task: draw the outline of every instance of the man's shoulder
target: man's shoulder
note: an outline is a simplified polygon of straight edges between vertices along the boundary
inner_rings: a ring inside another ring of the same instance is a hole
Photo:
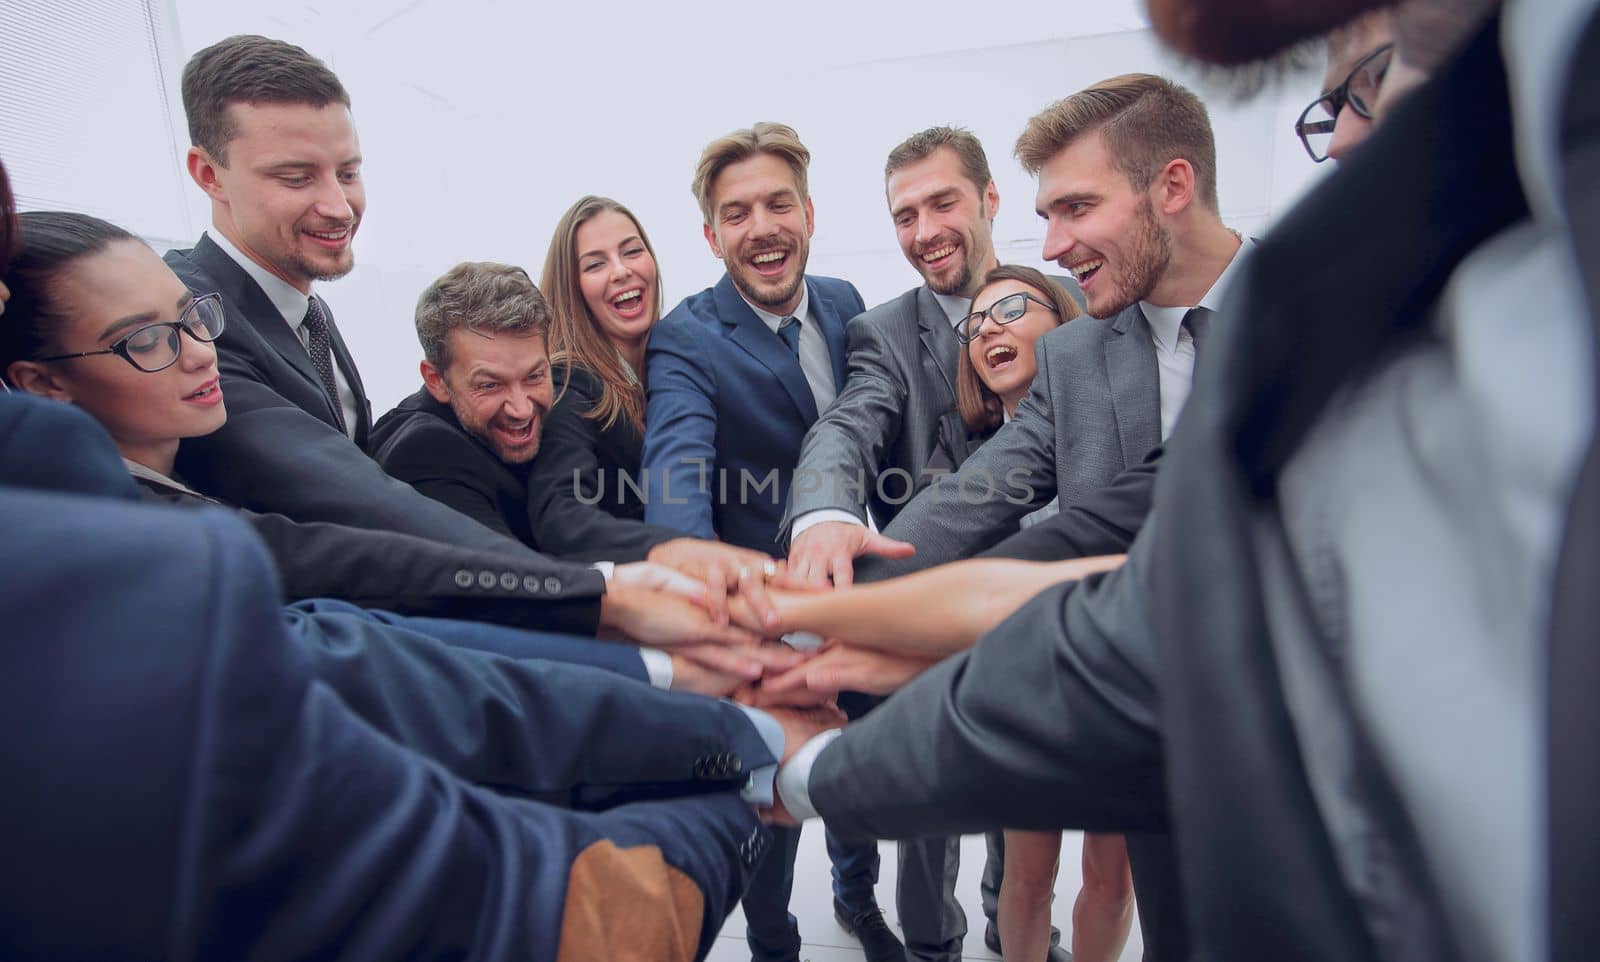
[[[852,332],[866,333],[904,329],[916,329],[920,324],[920,292],[925,288],[918,286],[904,292],[855,316],[850,322]]]
[[[1039,341],[1043,348],[1055,351],[1066,351],[1077,350],[1101,343],[1113,334],[1121,314],[1108,318],[1098,318],[1083,314],[1046,333]]]
[[[403,400],[378,420],[372,429],[370,445],[375,459],[382,464],[391,459],[414,460],[418,455],[443,449],[453,451],[470,449],[472,440],[447,408],[422,389]]]
[[[864,309],[864,302],[855,286],[847,280],[820,275],[806,274],[805,280],[822,300],[846,321],[858,314]]]

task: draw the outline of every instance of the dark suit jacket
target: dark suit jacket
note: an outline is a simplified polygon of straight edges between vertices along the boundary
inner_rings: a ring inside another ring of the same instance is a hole
[[[539,452],[532,464],[528,480],[528,510],[536,542],[542,550],[559,556],[595,560],[639,561],[658,544],[683,536],[678,531],[645,523],[644,481],[641,472],[643,433],[621,418],[607,428],[586,415],[599,401],[603,388],[598,378],[584,367],[556,367],[558,398],[545,419]]]
[[[718,537],[730,543],[769,553],[775,552],[779,522],[803,439],[819,413],[798,359],[745,303],[726,274],[715,286],[685,299],[653,329],[648,351],[648,412],[643,464],[649,480],[646,520],[702,538]],[[836,387],[845,385],[845,321],[864,309],[855,287],[842,280],[807,276],[811,312],[829,345]]]
[[[1037,373],[1014,418],[967,458],[956,473],[944,476],[916,496],[884,530],[885,535],[915,544],[918,552],[908,559],[860,558],[857,564],[859,580],[876,580],[963,558],[984,550],[1015,531],[1021,517],[1058,497],[1063,513],[1145,459],[1160,442],[1159,385],[1152,335],[1137,303],[1109,320],[1081,316],[1045,334],[1036,344]]]
[[[506,464],[492,449],[464,429],[449,406],[436,401],[425,388],[408,397],[380,419],[374,429],[371,442],[372,455],[388,474],[412,486],[416,491],[505,536],[532,547],[536,547],[527,508],[528,464]]]
[[[1152,516],[1122,571],[1044,592],[972,650],[930,671],[823,751],[811,776],[810,795],[835,832],[903,837],[997,824],[1120,829],[1171,826],[1200,958],[1238,960],[1345,960],[1377,957],[1377,939],[1336,862],[1335,845],[1313,795],[1267,625],[1265,567],[1284,563],[1259,556],[1262,531],[1281,524],[1275,479],[1331,400],[1359,385],[1373,364],[1429,334],[1442,284],[1466,253],[1527,213],[1512,155],[1508,100],[1494,17],[1458,57],[1400,105],[1360,152],[1298,205],[1257,248],[1229,294],[1231,325],[1215,325],[1183,423],[1168,443]],[[1591,438],[1568,515],[1552,592],[1548,718],[1550,959],[1586,959],[1600,935],[1592,903],[1600,867],[1600,774],[1592,749],[1600,708],[1592,690],[1600,671],[1600,607],[1592,581],[1600,556],[1600,450]],[[1394,923],[1382,933],[1388,959],[1459,959],[1466,934],[1448,923],[1420,855],[1415,823],[1429,814],[1407,810],[1359,738],[1355,768],[1376,773],[1355,795],[1382,861],[1380,912]],[[1589,93],[1600,80],[1600,20],[1591,9],[1575,70],[1558,90],[1567,216],[1591,325],[1600,317],[1600,116]]]
[[[846,378],[835,401],[807,433],[798,461],[802,472],[826,480],[797,487],[793,492],[780,531],[785,540],[794,520],[809,511],[831,508],[849,511],[860,516],[869,503],[879,519],[886,520],[927,482],[921,473],[933,454],[939,418],[956,403],[954,376],[961,348],[943,309],[925,283],[851,319],[847,327]],[[877,496],[879,474],[893,469],[908,476],[883,479],[884,499]]]
[[[454,544],[499,551],[524,549],[391,479],[337,428],[332,406],[300,341],[258,285],[217,245],[204,236],[191,251],[169,251],[165,260],[194,292],[221,292],[229,322],[217,345],[228,420],[223,428],[209,436],[187,440],[180,450],[178,469],[200,491],[252,510],[281,513],[301,521],[318,521],[395,531]],[[604,589],[599,574],[541,559],[564,584],[563,595],[594,598]],[[364,442],[370,417],[358,373],[331,318],[330,333],[339,365],[360,399],[362,413],[356,436]]]
[[[28,735],[0,748],[0,838],[8,857],[0,881],[0,954],[7,958],[479,958],[500,960],[618,958],[649,921],[658,924],[653,957],[703,957],[765,846],[765,833],[736,792],[751,768],[774,760],[746,718],[731,704],[664,692],[593,669],[525,662],[443,647],[424,636],[349,615],[321,617],[280,610],[273,566],[251,531],[232,515],[0,488],[0,522],[10,551],[29,560],[0,583],[0,620],[20,643],[4,646],[0,724]]]

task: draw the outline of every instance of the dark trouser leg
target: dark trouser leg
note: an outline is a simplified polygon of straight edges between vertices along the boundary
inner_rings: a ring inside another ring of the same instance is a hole
[[[880,859],[876,843],[846,842],[837,838],[831,831],[827,831],[824,823],[826,848],[830,857],[834,899],[844,908],[847,918],[876,907],[875,887],[879,877]]]
[[[958,962],[967,926],[966,916],[954,894],[960,858],[959,837],[932,837],[899,841],[898,848],[897,908],[909,958],[925,962]]]
[[[1125,836],[1133,880],[1137,910],[1144,947],[1144,962],[1180,962],[1190,957],[1190,947],[1174,848],[1169,835],[1130,833]]]
[[[747,922],[747,940],[754,962],[793,962],[798,959],[801,943],[796,919],[788,910],[794,875],[794,867],[801,830],[773,826],[771,830],[773,843],[752,877],[742,903]]]

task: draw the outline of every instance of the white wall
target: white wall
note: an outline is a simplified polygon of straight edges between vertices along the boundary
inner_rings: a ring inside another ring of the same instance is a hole
[[[142,43],[88,45],[68,30],[1,30],[0,150],[28,207],[74,205],[119,221],[159,243],[190,240],[210,217],[197,190],[172,172],[184,147],[176,77],[190,53],[234,32],[259,32],[299,43],[331,64],[353,94],[370,207],[356,244],[358,269],[323,289],[356,355],[378,413],[417,387],[418,348],[409,322],[415,297],[428,282],[460,259],[492,259],[524,264],[537,276],[554,221],[575,198],[589,192],[613,195],[637,211],[657,246],[670,304],[720,276],[687,186],[700,148],[713,137],[763,118],[793,124],[814,153],[811,187],[818,217],[810,270],[853,280],[870,306],[918,282],[895,245],[883,198],[882,163],[889,149],[911,132],[941,122],[974,129],[988,149],[1003,200],[995,232],[1002,259],[1038,264],[1042,230],[1033,210],[1033,184],[1009,155],[1024,121],[1051,101],[1113,74],[1143,69],[1193,81],[1189,71],[1158,49],[1135,0],[1082,3],[1007,0],[907,14],[850,0],[818,0],[801,8],[718,3],[519,4],[508,0],[391,0],[335,4],[215,0],[73,0],[58,5],[68,16],[89,17],[123,40],[144,21]],[[1219,143],[1220,192],[1225,220],[1240,230],[1259,232],[1316,174],[1290,131],[1295,114],[1316,94],[1317,77],[1300,75],[1248,105],[1206,95]],[[56,116],[88,131],[75,139],[51,133],[18,142],[9,131]],[[47,80],[24,108],[13,102],[12,69]],[[87,95],[77,78],[88,61],[105,67]],[[25,5],[24,0],[0,0],[0,24]]]

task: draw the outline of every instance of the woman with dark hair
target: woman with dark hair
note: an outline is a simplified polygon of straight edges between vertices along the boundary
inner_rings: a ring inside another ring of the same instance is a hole
[[[111,436],[129,472],[150,499],[190,504],[219,503],[186,487],[172,470],[182,440],[216,431],[227,419],[213,342],[223,329],[224,315],[218,294],[194,295],[149,247],[121,227],[80,213],[40,212],[19,215],[16,249],[5,278],[13,296],[0,326],[0,375],[21,391],[71,403],[95,417]],[[320,523],[302,524],[279,515],[244,512],[273,555],[289,598],[336,599],[418,615],[445,615],[449,618],[410,618],[411,625],[445,641],[483,647],[500,638],[504,654],[529,654],[536,641],[543,656],[663,679],[670,675],[674,686],[718,694],[760,674],[760,665],[747,653],[695,644],[692,662],[676,653],[665,656],[672,668],[640,663],[638,650],[564,634],[494,631],[477,621],[547,629],[564,613],[553,603],[531,604],[521,594],[520,562],[515,557],[434,543],[402,534]],[[672,621],[672,610],[660,610],[653,617]]]
[[[652,247],[636,216],[615,200],[589,195],[578,200],[558,221],[539,282],[553,313],[549,347],[557,399],[545,419],[540,453],[532,463],[529,478],[529,505],[535,540],[542,550],[568,558],[613,558],[621,551],[697,572],[709,583],[722,578],[730,589],[740,584],[740,572],[770,579],[777,563],[761,553],[685,536],[680,531],[644,523],[646,485],[640,473],[645,416],[644,359],[649,334],[660,317],[662,286]],[[746,590],[760,590],[747,579]]]

